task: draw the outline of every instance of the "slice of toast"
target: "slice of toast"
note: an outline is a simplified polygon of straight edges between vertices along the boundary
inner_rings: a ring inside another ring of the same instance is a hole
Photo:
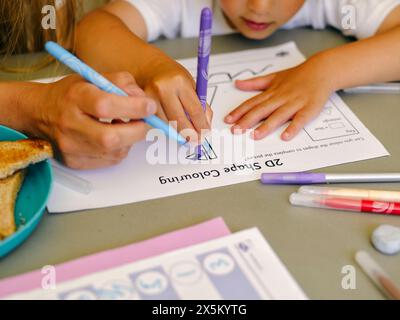
[[[0,179],[7,178],[17,171],[25,168],[32,164],[40,162],[53,156],[52,148],[50,143],[46,141],[37,139],[27,139],[13,142],[7,141],[0,141]]]
[[[21,170],[23,171],[18,171],[9,177],[4,179],[0,179],[0,240],[11,235],[16,231],[15,216],[15,205],[18,194],[23,182],[25,175],[25,170]]]

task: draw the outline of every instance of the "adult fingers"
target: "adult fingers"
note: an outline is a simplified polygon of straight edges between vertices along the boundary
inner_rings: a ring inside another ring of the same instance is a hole
[[[62,160],[65,165],[70,168],[80,170],[97,169],[112,166],[120,163],[124,159],[122,158],[109,159],[103,158],[98,158],[90,156],[85,156],[73,154],[62,154]]]
[[[113,151],[131,147],[135,143],[145,138],[148,128],[148,127],[143,121],[133,121],[129,123],[107,124],[98,122],[98,121],[89,117],[82,116],[76,124],[71,127],[74,134],[73,138],[77,145],[85,144],[85,146],[81,149],[86,148],[88,152],[91,152],[96,154],[101,153],[110,153]]]
[[[124,97],[111,94],[105,92],[88,83],[80,85],[76,93],[79,97],[76,102],[79,108],[85,113],[97,119],[142,119],[154,114],[157,110],[157,105],[153,100],[146,97],[130,96]]]

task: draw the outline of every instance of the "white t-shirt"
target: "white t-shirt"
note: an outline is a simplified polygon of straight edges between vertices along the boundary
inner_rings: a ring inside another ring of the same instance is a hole
[[[330,25],[342,31],[345,35],[354,36],[360,39],[369,37],[374,35],[379,27],[391,11],[398,5],[400,5],[400,0],[306,0],[304,5],[299,11],[283,28],[288,29],[307,26],[310,26],[316,29],[323,29]],[[126,0],[137,8],[143,17],[147,26],[148,36],[148,41],[153,41],[162,36],[169,38],[174,38],[178,36],[185,37],[197,37],[199,31],[201,9],[207,6],[213,9],[214,13],[214,20],[213,33],[217,35],[233,33],[235,32],[228,24],[224,16],[217,0]],[[352,29],[350,25],[344,26],[342,23],[348,11],[349,6],[353,6],[356,18],[356,28]]]

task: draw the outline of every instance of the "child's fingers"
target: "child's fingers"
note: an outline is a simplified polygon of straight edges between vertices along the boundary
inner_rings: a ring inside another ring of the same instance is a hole
[[[127,72],[118,72],[116,73],[105,73],[104,76],[114,84],[123,90],[129,95],[134,96],[139,96],[144,97],[145,95],[144,91],[137,85],[136,81],[131,73]]]
[[[240,132],[241,130],[245,130],[255,126],[257,124],[262,120],[269,116],[273,112],[282,105],[283,102],[279,99],[273,99],[265,103],[262,103],[255,107],[242,117],[232,128],[232,132]]]
[[[81,91],[80,98],[77,103],[80,109],[86,113],[98,119],[119,119],[123,118],[134,119],[142,119],[154,114],[157,110],[157,105],[153,100],[145,97],[139,97],[135,96],[123,97],[107,93],[100,90],[94,86],[89,84],[83,84],[81,87]]]
[[[150,90],[149,90],[144,93],[155,102],[157,107],[157,110],[156,115],[162,120],[167,123],[168,123],[168,118],[165,113],[161,104],[156,95]],[[177,129],[175,125],[174,127],[176,129]]]
[[[291,123],[288,127],[282,134],[281,138],[286,141],[288,141],[295,137],[307,124],[319,115],[320,108],[308,108],[300,111],[295,115]]]
[[[259,91],[267,89],[268,87],[276,76],[276,74],[271,74],[266,76],[262,76],[246,80],[236,80],[235,84],[237,88],[243,91]]]
[[[180,99],[194,127],[199,133],[203,130],[210,130],[210,125],[207,119],[206,113],[203,109],[202,105],[195,91],[195,90],[191,89],[184,90],[180,95]]]
[[[163,109],[169,121],[177,121],[177,130],[180,132],[184,130],[184,137],[190,141],[198,141],[198,136],[195,129],[190,121],[187,116],[184,110],[184,107],[179,99],[175,94],[171,93],[166,95],[161,98]]]
[[[213,111],[211,107],[211,105],[210,107],[207,103],[206,113],[206,117],[209,125],[211,127],[212,120],[213,118]]]
[[[293,115],[297,109],[297,108],[292,105],[284,105],[274,112],[258,127],[253,131],[252,135],[253,139],[258,140],[262,139],[269,135],[290,120]]]
[[[268,100],[272,94],[268,92],[264,92],[246,101],[240,105],[227,115],[224,119],[226,123],[231,124],[235,123],[252,109],[263,102]]]

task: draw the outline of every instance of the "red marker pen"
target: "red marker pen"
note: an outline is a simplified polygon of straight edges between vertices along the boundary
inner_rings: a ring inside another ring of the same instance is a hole
[[[354,199],[314,195],[295,193],[290,196],[290,201],[292,205],[299,206],[340,210],[358,212],[364,212],[381,214],[396,215],[400,215],[400,203],[396,202],[389,202],[375,201],[359,199],[360,200]]]

